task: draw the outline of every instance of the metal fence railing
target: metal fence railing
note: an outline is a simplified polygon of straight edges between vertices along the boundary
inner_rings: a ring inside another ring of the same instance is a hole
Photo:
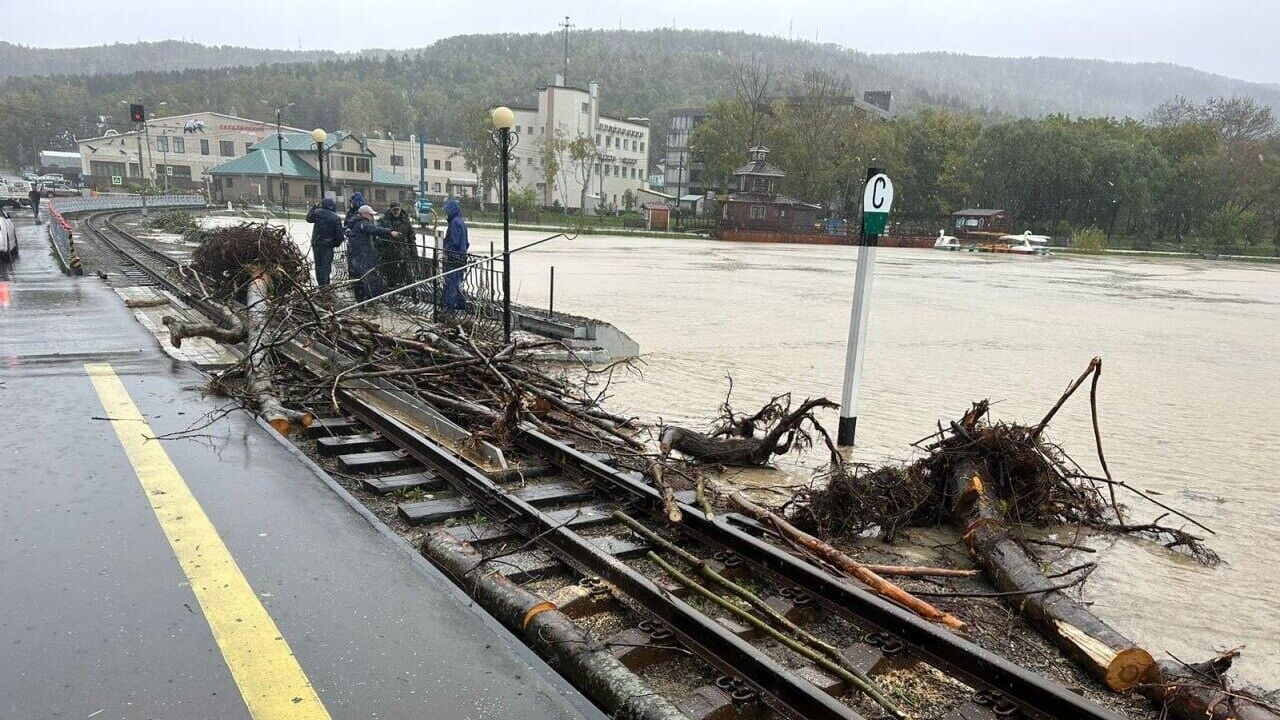
[[[397,262],[384,260],[381,270],[389,291],[428,279],[452,270],[459,279],[455,282],[450,275],[434,279],[390,298],[395,302],[412,306],[417,311],[427,313],[435,320],[447,320],[468,325],[477,333],[501,332],[502,326],[502,256],[469,254],[457,259],[437,248],[419,246],[412,260]]]
[[[79,259],[75,252],[73,240],[73,228],[51,201],[49,208],[49,217],[48,230],[51,244],[60,264],[66,273],[78,275],[82,274]]]
[[[92,197],[53,198],[50,202],[50,209],[64,215],[72,213],[93,211],[139,209],[143,207],[142,196],[137,194],[105,194]],[[146,206],[150,209],[185,207],[204,207],[206,202],[202,195],[147,195]]]

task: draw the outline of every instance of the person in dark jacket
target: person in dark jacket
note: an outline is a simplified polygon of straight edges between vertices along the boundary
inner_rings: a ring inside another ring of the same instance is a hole
[[[38,186],[33,185],[31,190],[29,191],[28,196],[33,210],[33,214],[37,222],[39,222],[39,216],[41,192]]]
[[[400,240],[380,240],[375,243],[382,260],[382,274],[388,290],[392,290],[410,283],[414,278],[414,261],[416,253],[416,234],[413,222],[398,202],[393,202],[377,223],[382,227],[399,232]]]
[[[469,247],[468,230],[457,199],[450,196],[443,205],[448,220],[448,224],[444,239],[444,268],[446,272],[457,270],[445,276],[443,299],[443,306],[446,311],[461,311],[466,309],[467,301],[462,286],[466,271],[458,269],[466,265]]]
[[[336,211],[336,202],[331,198],[324,198],[319,205],[310,208],[306,217],[306,221],[313,224],[311,239],[312,254],[317,285],[326,287],[330,282],[334,249],[344,241],[343,219]]]
[[[351,196],[349,200],[349,206],[344,221],[344,227],[349,228],[358,218],[358,212],[361,207],[367,205],[362,192],[356,191]]]
[[[375,237],[396,239],[400,237],[399,232],[379,226],[374,220],[375,213],[369,205],[362,205],[357,211],[356,218],[351,224],[349,231],[347,257],[349,274],[352,281],[357,281],[354,287],[355,296],[358,302],[374,298],[383,293],[383,284],[379,269],[380,260],[377,249],[372,242]]]

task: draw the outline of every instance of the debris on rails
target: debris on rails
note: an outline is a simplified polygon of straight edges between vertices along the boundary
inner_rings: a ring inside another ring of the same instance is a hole
[[[308,266],[284,228],[252,222],[210,231],[186,269],[223,317],[217,323],[191,323],[165,317],[175,346],[188,337],[202,336],[228,343],[243,343],[248,349],[239,363],[213,377],[212,388],[220,394],[237,399],[282,431],[322,410],[337,412],[337,390],[346,382],[374,380],[388,384],[459,419],[479,440],[505,443],[518,423],[528,422],[542,430],[589,441],[599,447],[639,455],[646,448],[629,419],[606,412],[601,406],[616,368],[631,365],[626,360],[601,369],[585,369],[580,379],[541,370],[534,353],[558,342],[521,339],[508,343],[483,332],[472,333],[463,322],[435,323],[428,310],[391,301],[344,313],[337,284],[319,288],[310,283]],[[325,350],[333,357],[353,358],[321,376],[301,376],[291,369],[283,351],[290,344]]]
[[[1110,474],[1103,451],[1097,411],[1097,386],[1102,366],[1096,357],[1037,425],[1024,425],[990,420],[990,403],[982,401],[917,444],[926,455],[910,465],[873,468],[834,460],[812,486],[799,492],[788,508],[790,521],[821,536],[849,538],[874,532],[890,536],[905,528],[949,523],[958,528],[973,560],[997,591],[982,596],[1000,598],[1021,614],[1032,627],[1113,692],[1136,692],[1156,703],[1166,715],[1185,719],[1230,718],[1278,720],[1280,712],[1259,696],[1233,688],[1223,674],[1239,651],[1231,651],[1199,665],[1155,659],[1151,653],[1101,619],[1069,591],[1082,585],[1096,564],[1086,563],[1054,576],[1046,576],[1033,548],[1018,529],[1032,527],[1078,526],[1106,532],[1142,535],[1210,566],[1220,561],[1197,532],[1213,534],[1204,524]],[[1092,377],[1090,405],[1101,476],[1088,473],[1061,448],[1044,437],[1049,423],[1071,395]],[[1117,491],[1129,491],[1160,508],[1160,515],[1150,523],[1126,521],[1127,508],[1117,500]],[[1182,519],[1184,526],[1168,524],[1170,515]]]

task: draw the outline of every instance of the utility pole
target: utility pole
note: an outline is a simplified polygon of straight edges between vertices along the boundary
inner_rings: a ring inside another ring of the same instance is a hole
[[[140,133],[136,135],[138,147],[139,167],[139,172],[145,179],[145,168],[142,144],[144,136]],[[140,187],[140,195],[142,206],[142,217],[146,218],[148,214],[146,187]]]
[[[564,50],[563,83],[568,86],[569,70],[569,30],[574,27],[570,22],[570,17],[565,15],[564,21],[560,26],[563,30]]]
[[[154,168],[150,137],[149,136],[149,124],[144,120],[142,128],[146,139],[147,157],[147,163],[151,170],[149,181],[149,183],[154,189]],[[144,177],[146,174],[144,171]]]
[[[425,212],[425,206],[427,186],[425,175],[427,167],[425,155],[425,135],[424,130],[420,128],[418,133],[419,165],[420,176],[418,186],[418,211],[421,219],[421,214]]]
[[[169,192],[169,179],[170,171],[167,158],[168,146],[170,140],[162,126],[161,132],[161,136],[165,141],[162,151],[163,164],[165,169],[164,174],[164,190],[167,195]]]
[[[284,188],[283,147],[282,124],[282,113],[280,107],[276,107],[278,157],[279,175],[279,188],[281,196],[281,208],[283,213],[287,213],[287,209]]]

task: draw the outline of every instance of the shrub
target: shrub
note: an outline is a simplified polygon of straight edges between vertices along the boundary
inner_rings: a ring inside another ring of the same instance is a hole
[[[1070,246],[1075,249],[1092,252],[1101,252],[1107,249],[1108,243],[1105,232],[1095,226],[1089,226],[1076,231],[1071,237]]]

